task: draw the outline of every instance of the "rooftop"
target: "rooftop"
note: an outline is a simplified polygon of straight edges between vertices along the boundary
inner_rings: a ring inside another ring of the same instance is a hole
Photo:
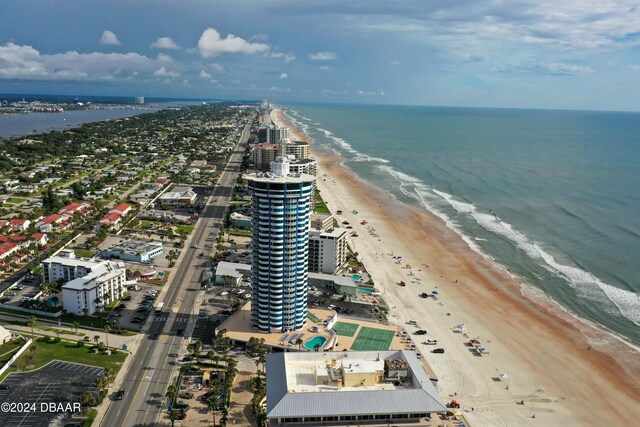
[[[126,240],[119,243],[113,245],[106,250],[123,253],[131,253],[133,254],[150,252],[164,245],[160,242],[149,241],[139,240]]]

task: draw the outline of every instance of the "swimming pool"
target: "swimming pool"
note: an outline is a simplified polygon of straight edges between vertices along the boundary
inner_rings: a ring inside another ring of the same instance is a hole
[[[325,342],[326,342],[326,338],[321,336],[315,336],[315,337],[308,341],[304,344],[305,348],[312,350],[314,349],[316,345],[319,345],[321,349]]]
[[[365,288],[357,288],[357,291],[365,293],[374,293],[375,291],[376,290]]]
[[[354,274],[356,275],[352,275],[351,278],[355,281],[360,281],[362,280],[362,276],[360,275]]]

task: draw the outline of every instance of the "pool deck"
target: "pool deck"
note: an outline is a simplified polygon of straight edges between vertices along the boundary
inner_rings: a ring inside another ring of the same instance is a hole
[[[284,342],[280,339],[286,334],[281,332],[273,333],[262,333],[252,329],[250,322],[250,303],[247,303],[216,329],[227,329],[227,337],[235,341],[248,342],[251,337],[263,338],[267,346],[279,348],[288,351],[313,351],[304,348],[303,344],[299,350],[298,345],[288,344],[289,337],[294,334],[304,333],[302,338],[304,343],[316,336],[322,336],[329,342],[333,336],[324,329],[323,320],[332,318],[337,315],[335,311],[327,309],[318,309],[314,308],[308,310],[321,321],[315,323],[309,318],[304,328],[295,332],[291,332]],[[367,327],[394,331],[394,336],[390,346],[390,350],[410,349],[403,337],[398,336],[398,327],[339,316],[338,321],[357,324],[361,327]],[[337,347],[334,342],[334,348],[339,350],[350,349],[357,337],[357,332],[353,337],[337,336]],[[311,332],[310,328],[317,325],[319,332]]]

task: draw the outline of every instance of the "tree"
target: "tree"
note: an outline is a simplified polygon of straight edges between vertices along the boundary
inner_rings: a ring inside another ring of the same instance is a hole
[[[99,390],[100,391],[106,389],[108,385],[108,381],[106,377],[102,376],[96,378],[93,383]]]
[[[74,321],[73,324],[75,331],[77,332],[79,328],[80,324],[80,322],[76,321]]]
[[[106,342],[106,346],[109,347],[109,334],[112,330],[112,327],[109,325],[105,325],[104,327]]]
[[[176,409],[171,409],[173,410],[169,411],[168,415],[171,422],[171,426],[173,427],[175,423],[175,421],[179,419],[180,417],[180,411]]]
[[[214,427],[215,427],[216,423],[215,418],[215,411],[217,411],[222,403],[222,397],[219,393],[215,393],[207,399],[207,406],[208,410],[212,412],[213,424]]]
[[[96,345],[97,344],[98,344],[100,340],[100,336],[99,335],[95,335],[93,339]]]
[[[165,396],[167,399],[169,404],[173,404],[177,395],[177,389],[175,385],[174,384],[170,384],[167,388],[167,390],[165,394]]]
[[[71,189],[73,192],[73,194],[76,199],[83,200],[86,194],[86,191],[84,187],[77,181],[71,185]]]
[[[295,342],[295,345],[298,345],[299,349],[300,352],[301,348],[301,347],[304,342],[301,338],[297,338]]]
[[[91,407],[96,405],[96,400],[92,392],[87,391],[80,396],[79,401],[81,405],[85,408]]]
[[[34,338],[34,327],[36,324],[36,318],[34,315],[30,315],[32,316],[29,316],[27,324],[31,327],[31,331],[32,341]]]

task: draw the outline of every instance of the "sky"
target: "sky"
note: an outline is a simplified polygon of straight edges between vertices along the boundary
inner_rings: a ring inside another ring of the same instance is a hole
[[[19,0],[0,0],[0,93],[168,97],[207,99],[266,99],[283,102],[297,101],[351,103],[640,111],[640,2],[636,0],[296,0]]]

